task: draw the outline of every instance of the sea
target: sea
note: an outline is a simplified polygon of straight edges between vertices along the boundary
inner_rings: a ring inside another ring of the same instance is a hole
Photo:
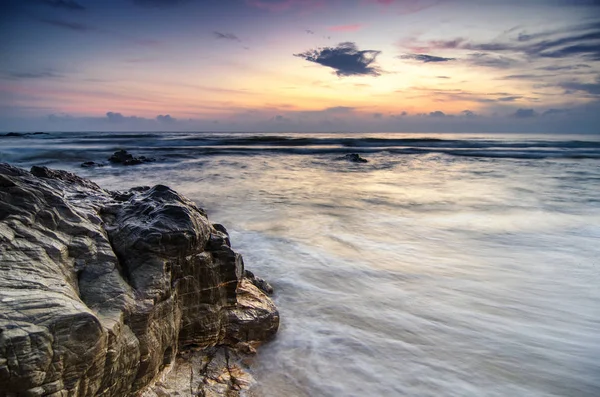
[[[57,132],[17,137],[0,136],[0,161],[27,168],[40,165],[76,172],[108,189],[122,190],[141,185],[165,184],[189,197],[208,212],[210,221],[223,224],[230,232],[233,248],[244,255],[246,267],[273,285],[282,323],[277,338],[261,348],[251,365],[258,396],[470,396],[475,397],[534,396],[600,397],[600,135],[444,134],[173,133]],[[111,165],[106,159],[119,148],[157,161],[131,166]],[[367,163],[353,163],[343,156],[357,152]],[[81,168],[89,160],[106,166]]]

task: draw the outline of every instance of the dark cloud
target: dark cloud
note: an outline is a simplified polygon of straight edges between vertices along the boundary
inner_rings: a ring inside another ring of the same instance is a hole
[[[53,78],[58,78],[62,77],[62,75],[49,71],[44,71],[42,72],[13,72],[8,74],[9,77],[16,79],[32,79]]]
[[[136,5],[148,7],[164,8],[180,6],[181,5],[189,2],[191,0],[132,0]]]
[[[461,112],[461,116],[468,118],[474,118],[478,116],[473,111],[469,110],[465,110]]]
[[[82,11],[86,9],[87,8],[77,2],[72,0],[40,0],[43,4],[51,6],[57,8],[65,9],[75,11]]]
[[[521,33],[512,41],[479,43],[461,37],[449,40],[435,40],[422,45],[413,46],[422,50],[449,49],[459,49],[475,51],[485,53],[511,53],[520,54],[532,58],[571,58],[576,56],[586,59],[596,61],[600,60],[600,22],[595,22],[563,28],[559,30],[551,30],[533,34]],[[481,62],[481,57],[476,56],[471,59],[474,63]]]
[[[354,42],[344,42],[335,47],[327,47],[309,50],[303,53],[294,54],[294,56],[334,69],[336,74],[341,77],[346,76],[362,75],[377,76],[381,75],[381,70],[377,66],[373,66],[377,57],[382,51],[370,50],[359,50]]]
[[[272,121],[280,123],[289,123],[293,121],[289,118],[282,115],[276,115],[270,120]]]
[[[562,66],[556,65],[552,65],[538,68],[539,70],[550,71],[564,71],[582,69],[587,69],[591,68],[591,66],[587,64],[579,64],[575,65],[566,65]]]
[[[469,63],[478,66],[488,67],[500,69],[507,69],[512,67],[517,61],[510,57],[486,53],[478,52],[469,54],[466,60]]]
[[[496,99],[497,101],[502,102],[512,102],[514,101],[522,98],[522,96],[506,96],[504,97],[500,97]]]
[[[213,34],[214,37],[218,39],[230,40],[235,41],[241,42],[241,39],[237,36],[235,34],[229,33],[224,33],[216,31],[214,31]]]
[[[591,83],[569,82],[564,82],[559,84],[560,87],[566,90],[571,91],[581,91],[596,96],[600,96],[600,79],[598,79],[596,83]]]
[[[436,76],[436,78],[441,79],[450,79],[450,77],[448,76]]]
[[[542,116],[550,116],[559,114],[563,114],[568,112],[568,109],[548,109],[542,113]]]
[[[90,26],[78,23],[54,19],[40,19],[39,21],[46,24],[64,29],[81,32],[84,32],[93,30],[95,29]]]
[[[453,61],[457,59],[455,58],[449,58],[430,55],[424,54],[416,54],[412,53],[414,54],[406,54],[399,57],[399,58],[403,59],[407,59],[414,60],[426,63],[430,63],[433,62],[435,63],[440,62],[444,62]]]
[[[446,114],[444,112],[437,110],[439,111],[436,111],[430,112],[428,116],[431,117],[435,117],[437,118],[442,117],[446,117]]]
[[[519,108],[521,109],[517,109],[513,115],[514,117],[519,118],[531,118],[536,116],[537,115],[534,109],[527,109]]]
[[[117,123],[125,121],[127,118],[120,113],[112,112],[107,112],[106,115],[109,121],[112,122]]]
[[[177,120],[168,114],[166,115],[158,115],[156,118],[157,121],[163,123],[172,123],[176,121]]]

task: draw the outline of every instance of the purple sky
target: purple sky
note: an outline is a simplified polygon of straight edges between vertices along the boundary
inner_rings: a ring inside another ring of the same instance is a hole
[[[528,132],[600,133],[600,1],[594,0],[442,0],[50,0],[5,0],[0,6],[0,131],[62,130],[165,130],[242,131]]]

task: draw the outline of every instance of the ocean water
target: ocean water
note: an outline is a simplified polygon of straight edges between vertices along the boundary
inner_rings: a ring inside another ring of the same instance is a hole
[[[564,135],[316,134],[99,133],[57,133],[16,138],[0,137],[0,161],[28,168],[33,164],[71,170],[112,190],[164,183],[185,194],[207,210],[212,221],[224,224],[230,232],[233,247],[244,255],[246,267],[272,282],[282,321],[278,337],[260,350],[251,368],[259,384],[256,394],[269,396],[600,396],[600,137]],[[158,159],[153,163],[129,167],[80,168],[81,161],[104,162],[117,148]],[[338,158],[349,152],[361,153],[370,162],[358,165]]]

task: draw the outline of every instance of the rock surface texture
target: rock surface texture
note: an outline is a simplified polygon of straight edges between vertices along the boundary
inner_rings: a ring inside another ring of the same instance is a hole
[[[0,163],[0,396],[165,396],[170,395],[235,396],[252,385],[253,379],[244,369],[244,354],[251,354],[260,343],[273,337],[278,329],[279,315],[270,298],[245,276],[243,258],[231,249],[227,232],[223,226],[210,224],[205,213],[192,202],[165,186],[143,187],[124,192],[109,192],[89,181],[67,172],[34,167],[31,172]]]

